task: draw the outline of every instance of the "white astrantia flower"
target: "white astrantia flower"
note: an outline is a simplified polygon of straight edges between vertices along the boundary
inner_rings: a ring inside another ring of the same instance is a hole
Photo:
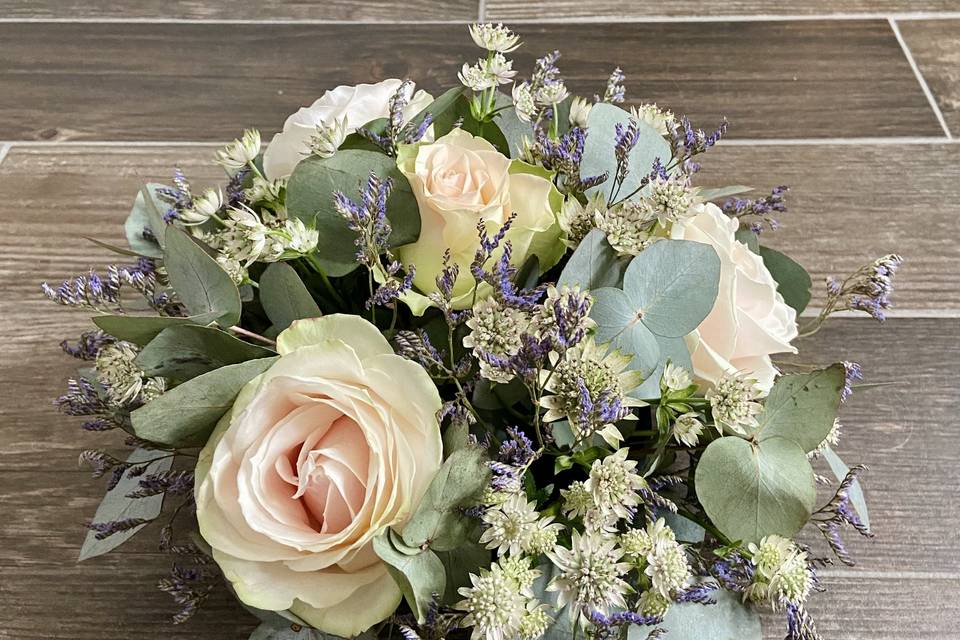
[[[217,151],[215,155],[215,162],[220,165],[232,175],[244,168],[259,155],[261,147],[261,136],[259,131],[255,129],[246,129],[241,139],[235,140],[222,149]]]
[[[572,605],[570,611],[572,617],[597,611],[605,614],[612,608],[628,608],[624,597],[633,589],[623,578],[631,567],[629,563],[622,562],[623,550],[618,546],[616,538],[598,533],[582,534],[578,531],[573,531],[570,549],[559,545],[547,555],[559,572],[548,585],[545,590],[558,593],[557,610],[561,609],[568,604]]]
[[[660,135],[665,136],[669,134],[671,128],[676,122],[675,118],[672,112],[660,109],[657,105],[648,103],[637,106],[631,107],[631,116],[639,122],[642,122],[654,128]]]
[[[556,335],[561,332],[568,337],[577,334],[585,334],[596,327],[596,322],[588,316],[593,300],[589,293],[583,293],[578,285],[571,287],[564,285],[558,288],[550,284],[547,288],[547,295],[532,317],[539,338],[550,335]],[[584,309],[578,322],[574,325],[567,319],[568,326],[561,327],[558,322],[557,309],[566,310],[576,305],[584,304]]]
[[[140,399],[143,403],[147,403],[155,399],[164,393],[167,388],[167,379],[162,377],[150,377],[145,380],[141,389],[140,395]]]
[[[191,207],[180,211],[177,216],[180,222],[186,225],[196,225],[205,223],[212,217],[216,215],[223,206],[223,199],[222,192],[218,189],[211,189],[206,190],[201,196],[195,196],[192,200]]]
[[[259,176],[254,176],[250,187],[244,190],[244,197],[249,201],[255,203],[262,203],[277,204],[282,200],[282,194],[287,185],[287,178],[282,178],[275,180],[267,180]]]
[[[520,591],[514,579],[507,575],[499,564],[493,564],[489,570],[481,569],[479,575],[470,573],[471,586],[458,588],[458,593],[465,598],[454,606],[458,609],[466,612],[463,622],[464,626],[472,627],[471,640],[511,640],[517,636],[525,614],[528,599]]]
[[[661,382],[663,387],[670,391],[681,391],[687,389],[692,383],[692,379],[689,371],[685,368],[675,364],[671,361],[668,361],[665,366],[661,378]]]
[[[543,105],[552,105],[561,103],[569,96],[569,92],[562,81],[549,84],[545,84],[538,89],[534,96],[537,103]]]
[[[490,58],[482,61],[479,64],[487,75],[498,85],[507,84],[511,82],[518,72],[512,69],[513,61],[507,60],[501,53],[497,53]]]
[[[718,429],[722,433],[723,429],[728,429],[740,435],[746,435],[748,431],[758,425],[757,416],[762,410],[762,405],[755,401],[763,397],[763,392],[757,385],[756,380],[735,374],[728,374],[723,377],[707,392],[706,397],[710,403],[713,417]]]
[[[784,601],[797,605],[802,604],[812,587],[813,577],[807,562],[807,554],[799,549],[795,543],[788,539],[777,535],[763,537],[758,544],[750,543],[747,548],[751,554],[751,562],[755,567],[753,581],[745,593],[749,598],[757,602],[767,600],[776,608]]]
[[[492,87],[496,86],[496,80],[488,74],[485,68],[483,67],[484,61],[480,60],[475,66],[465,62],[458,76],[460,82],[466,87],[476,92],[481,92]]]
[[[226,254],[221,253],[217,256],[216,261],[221,267],[231,278],[238,285],[244,282],[248,276],[247,269],[236,259]]]
[[[268,244],[269,230],[255,212],[246,205],[241,204],[228,210],[228,230],[234,233],[220,235],[226,235],[224,248],[227,253],[247,266],[260,259],[266,252]]]
[[[567,489],[561,489],[560,493],[563,500],[563,514],[571,519],[581,518],[591,509],[595,507],[592,494],[583,481],[573,481]]]
[[[105,387],[107,396],[112,403],[118,406],[124,406],[134,401],[140,396],[144,381],[143,371],[135,364],[135,359],[139,353],[139,348],[128,342],[118,341],[103,347],[97,355],[95,366],[99,382]]]
[[[499,553],[515,555],[520,553],[528,543],[537,526],[540,515],[536,509],[536,502],[528,502],[524,494],[519,493],[512,495],[497,507],[489,508],[482,514],[482,520],[486,528],[478,541],[489,549],[497,549]]]
[[[524,122],[530,122],[536,114],[536,103],[529,83],[525,82],[515,83],[512,90],[512,98],[517,117]]]
[[[484,353],[500,357],[509,357],[517,354],[522,345],[521,335],[530,327],[530,316],[522,310],[503,306],[492,297],[478,301],[474,306],[472,317],[465,323],[472,330],[463,340],[463,346],[472,349],[480,365],[480,375],[484,378],[497,383],[507,383],[513,378],[512,374],[496,367],[482,357]]]
[[[305,223],[300,218],[288,218],[284,223],[284,230],[288,237],[284,245],[284,250],[300,254],[306,254],[311,252],[316,247],[319,238],[319,234],[317,230],[306,227]]]
[[[546,612],[551,608],[546,603],[541,603],[535,599],[528,599],[518,631],[519,640],[535,640],[540,639],[555,620]]]
[[[696,447],[699,437],[703,431],[703,425],[696,413],[689,412],[680,415],[676,419],[673,426],[673,436],[678,443],[690,447]]]
[[[597,226],[597,221],[604,219],[607,211],[606,204],[606,195],[601,190],[597,190],[588,200],[586,204],[581,204],[577,198],[569,197],[564,202],[558,220],[565,237],[564,242],[570,247],[575,249],[589,232]]]
[[[674,532],[666,523],[664,518],[660,518],[650,523],[644,528],[631,528],[620,536],[620,543],[628,558],[637,563],[646,561],[647,556],[653,553],[657,545],[663,543],[672,543],[676,541]]]
[[[659,177],[650,183],[647,195],[642,199],[648,201],[660,224],[665,227],[670,224],[681,221],[702,213],[704,200],[697,195],[699,189],[690,187],[680,180],[671,178],[666,180]]]
[[[570,125],[574,127],[586,128],[588,124],[588,120],[592,105],[589,101],[582,97],[576,95],[573,99],[570,105],[569,118]]]
[[[332,118],[328,121],[318,123],[314,134],[309,140],[308,145],[310,153],[321,158],[327,158],[332,157],[348,135],[347,116],[343,116],[339,118]]]
[[[691,575],[690,568],[682,545],[674,541],[659,541],[647,556],[647,566],[644,572],[651,580],[652,588],[666,598],[672,597],[689,586]]]
[[[491,52],[507,53],[516,50],[520,45],[520,38],[509,29],[502,24],[480,23],[476,24],[472,24],[469,28],[470,35],[476,45]]]
[[[627,201],[610,208],[596,209],[594,213],[595,217],[594,225],[604,231],[608,242],[621,256],[636,256],[660,238],[653,234],[654,226],[657,222],[656,213],[648,200],[642,198],[638,200]]]
[[[827,447],[835,447],[838,445],[842,430],[842,426],[838,418],[835,418],[832,426],[829,432],[822,442],[812,451],[808,453],[808,457],[812,459],[819,458]]]
[[[637,461],[628,458],[629,448],[623,448],[602,459],[593,462],[585,487],[591,493],[594,504],[603,512],[621,519],[630,519],[640,502],[639,490],[647,488],[647,481],[636,472]]]
[[[671,604],[671,600],[663,596],[658,592],[654,590],[648,590],[641,593],[637,605],[638,613],[644,616],[662,618],[667,612]]]

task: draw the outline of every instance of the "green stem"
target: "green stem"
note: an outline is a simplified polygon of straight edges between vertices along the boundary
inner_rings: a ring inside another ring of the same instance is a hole
[[[318,260],[314,254],[307,254],[303,256],[307,262],[320,277],[323,283],[325,288],[341,308],[345,308],[347,307],[346,303],[333,286]]]

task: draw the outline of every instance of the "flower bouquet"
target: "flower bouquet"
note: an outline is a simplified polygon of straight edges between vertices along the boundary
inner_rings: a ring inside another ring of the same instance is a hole
[[[819,638],[805,605],[829,556],[851,563],[839,532],[845,527],[871,535],[857,473],[832,452],[840,431],[835,414],[861,373],[855,363],[807,365],[792,357],[795,337],[812,334],[836,311],[864,311],[882,321],[899,256],[885,256],[844,279],[828,279],[822,310],[798,327],[797,319],[811,298],[811,279],[796,261],[758,242],[785,209],[785,186],[759,198],[740,198],[748,187],[696,185],[698,161],[724,134],[726,123],[709,135],[652,103],[624,109],[624,76],[618,68],[592,100],[570,95],[558,69],[558,52],[542,56],[522,82],[508,57],[521,41],[502,25],[479,24],[469,30],[483,57],[459,70],[460,84],[435,98],[401,79],[336,88],[290,117],[266,147],[253,129],[215,154],[227,175],[225,186],[196,191],[179,171],[170,186],[147,184],[124,224],[129,247],[108,246],[126,261],[43,290],[54,303],[93,311],[96,328],[63,349],[85,363],[57,403],[66,414],[88,416],[84,429],[121,431],[129,452],[84,451],[80,460],[110,479],[81,551],[81,560],[106,553],[142,530],[158,529],[160,549],[173,557],[172,574],[159,582],[178,604],[175,623],[190,618],[215,587],[224,585],[262,622],[251,638],[556,639],[560,638],[761,638],[759,611],[781,612],[790,639]]]

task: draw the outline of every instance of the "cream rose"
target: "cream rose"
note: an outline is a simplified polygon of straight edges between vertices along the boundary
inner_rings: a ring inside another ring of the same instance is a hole
[[[470,304],[474,282],[469,267],[479,246],[477,224],[483,222],[490,234],[499,229],[513,212],[517,216],[506,235],[512,246],[512,263],[519,266],[532,255],[538,256],[541,272],[554,265],[564,253],[557,217],[562,198],[545,170],[504,156],[489,142],[460,129],[454,130],[432,143],[402,146],[398,156],[398,166],[410,183],[418,203],[421,219],[421,233],[417,242],[400,247],[397,251],[401,262],[416,266],[414,285],[422,294],[436,291],[436,278],[441,270],[444,251],[450,249],[452,261],[460,265],[460,274],[454,288],[455,306],[462,308]],[[407,296],[407,301],[416,312],[416,305]]]
[[[339,86],[327,92],[310,106],[302,108],[287,118],[282,131],[274,136],[264,154],[263,165],[265,176],[272,180],[289,176],[300,161],[310,154],[309,143],[319,126],[331,127],[344,120],[343,137],[373,120],[389,115],[389,101],[402,84],[400,79],[388,79],[375,84],[361,84],[354,86]],[[414,93],[404,110],[405,119],[412,118],[429,105],[433,99],[429,93],[421,90]]]
[[[288,610],[320,630],[349,638],[389,616],[400,602],[401,592],[372,547],[372,540],[388,527],[400,528],[412,514],[442,462],[442,445],[436,413],[442,405],[436,388],[421,366],[397,356],[375,326],[356,316],[336,315],[297,322],[278,337],[279,360],[244,388],[203,449],[196,470],[196,503],[201,535],[213,548],[213,556],[243,602],[263,610]]]
[[[734,238],[739,222],[728,217],[715,204],[707,203],[701,213],[674,227],[672,237],[710,244],[717,252],[721,261],[721,270],[718,297],[712,310],[695,331],[687,337],[696,377],[701,384],[712,385],[725,374],[739,371],[750,375],[758,381],[760,387],[767,391],[772,385],[778,370],[771,364],[770,353],[797,352],[790,342],[797,337],[796,311],[784,302],[776,283],[759,256]]]

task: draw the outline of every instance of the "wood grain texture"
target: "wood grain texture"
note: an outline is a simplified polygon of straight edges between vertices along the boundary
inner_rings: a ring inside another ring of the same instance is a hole
[[[787,199],[789,212],[779,218],[784,227],[776,232],[764,232],[762,243],[785,250],[808,269],[814,280],[814,307],[822,302],[824,290],[823,278],[828,275],[845,276],[863,264],[887,253],[900,253],[907,261],[897,276],[894,308],[931,310],[960,309],[960,287],[953,284],[958,257],[957,242],[960,229],[960,145],[891,145],[819,146],[720,146],[703,156],[703,169],[697,183],[709,186],[743,184],[755,187],[760,192],[781,184],[792,187]]]
[[[82,523],[91,517],[104,487],[74,465],[81,448],[116,445],[112,434],[83,434],[76,419],[60,416],[50,404],[76,363],[58,352],[54,343],[89,326],[85,314],[61,311],[39,297],[37,281],[58,279],[112,259],[112,255],[77,238],[86,234],[121,243],[121,222],[140,183],[168,177],[171,165],[180,164],[198,187],[219,178],[219,170],[209,164],[212,148],[44,147],[14,149],[0,167],[0,219],[10,231],[0,242],[0,314],[9,328],[0,358],[0,544],[0,602],[0,638],[36,640],[43,638],[90,640],[141,635],[147,637],[233,639],[250,630],[253,621],[222,591],[198,618],[182,627],[169,627],[170,601],[153,583],[168,570],[170,558],[154,551],[155,538],[145,533],[110,556],[74,565],[83,536]],[[813,602],[821,630],[836,639],[946,638],[951,634],[959,606],[950,594],[960,574],[960,517],[952,491],[960,448],[955,429],[956,394],[950,373],[960,367],[960,320],[893,319],[881,326],[866,320],[840,319],[802,345],[804,361],[856,360],[863,364],[868,382],[896,382],[895,386],[858,391],[843,408],[844,436],[839,451],[849,464],[864,462],[872,468],[865,483],[877,538],[868,541],[847,535],[859,566],[826,574],[825,585],[832,590]],[[844,188],[852,192],[835,224],[838,245],[857,232],[857,242],[866,245],[887,239],[905,254],[927,254],[945,250],[919,243],[916,227],[885,229],[902,211],[907,197],[879,187],[896,175],[916,189],[916,198],[933,188],[921,176],[921,167],[956,172],[955,147],[886,147],[882,149],[720,147],[704,171],[711,184],[748,181],[758,185],[813,174],[806,182],[793,181],[795,205],[786,229],[840,197]],[[782,232],[775,245],[811,260],[820,252],[840,268],[844,254],[824,247],[803,248],[818,238],[811,229]],[[946,270],[918,258],[909,288],[901,289],[900,303],[919,304],[922,298],[911,289],[934,280],[949,287]],[[923,226],[952,239],[956,229],[931,220],[929,211]],[[767,617],[767,638],[782,638],[782,620]],[[875,178],[850,181],[850,165]],[[935,190],[924,197],[950,202],[952,193]],[[857,208],[856,201],[876,199],[876,208]],[[839,167],[831,184],[823,164]],[[814,534],[807,537],[819,553],[825,548]],[[947,172],[939,182],[957,184],[954,174]],[[767,166],[742,178],[749,166]],[[70,616],[60,614],[68,602]]]
[[[807,15],[825,15],[845,13],[877,13],[957,11],[958,7],[956,0],[792,0],[788,2],[777,0],[677,0],[667,3],[650,0],[602,0],[587,3],[574,0],[487,0],[484,19],[493,21],[542,20],[546,18],[579,19],[608,18],[612,20],[622,18],[642,20],[651,16],[674,16],[678,17],[701,16]]]
[[[949,20],[899,21],[898,25],[902,35],[934,96],[951,132],[955,137],[960,135],[960,20]]]
[[[266,135],[280,127],[287,115],[337,84],[409,75],[431,91],[457,84],[456,72],[462,62],[477,55],[463,28],[422,25],[326,25],[84,24],[41,23],[37,24],[0,24],[0,85],[0,140],[228,140],[245,126],[260,127]],[[516,68],[529,72],[536,56],[559,47],[565,49],[561,67],[572,89],[590,95],[602,89],[611,68],[618,63],[627,71],[631,99],[659,102],[706,128],[728,116],[733,137],[929,136],[942,134],[933,114],[886,21],[743,22],[660,24],[523,25],[525,44],[516,54]]]
[[[444,20],[472,21],[478,17],[478,0],[408,0],[402,3],[380,0],[358,2],[354,0],[267,0],[226,2],[222,0],[176,0],[169,2],[158,0],[125,0],[116,2],[108,0],[0,0],[0,17],[19,19],[79,19],[256,20],[366,21],[378,22]]]

